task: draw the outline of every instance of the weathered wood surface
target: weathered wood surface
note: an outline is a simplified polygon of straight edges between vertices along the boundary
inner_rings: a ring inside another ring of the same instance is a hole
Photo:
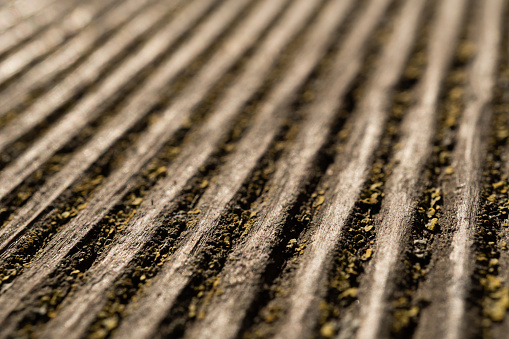
[[[100,0],[79,1],[45,0],[0,1],[0,338],[151,338],[155,337],[216,338],[353,338],[427,338],[504,337],[509,327],[509,228],[509,5],[506,0]]]

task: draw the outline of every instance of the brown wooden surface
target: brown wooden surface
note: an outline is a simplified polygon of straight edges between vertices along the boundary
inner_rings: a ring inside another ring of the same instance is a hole
[[[86,0],[13,0],[0,3],[0,338],[143,338],[166,337],[203,338],[470,338],[505,337],[508,328],[509,288],[508,224],[509,202],[509,42],[509,7],[506,0]]]

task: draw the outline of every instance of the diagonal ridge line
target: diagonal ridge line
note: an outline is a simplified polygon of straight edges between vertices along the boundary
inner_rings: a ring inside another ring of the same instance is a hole
[[[460,0],[441,1],[438,15],[430,39],[428,51],[428,58],[429,62],[425,69],[424,74],[418,86],[417,102],[406,115],[402,123],[404,133],[401,138],[401,147],[394,156],[396,165],[386,184],[385,197],[380,215],[384,216],[377,234],[377,245],[374,260],[368,271],[368,276],[371,277],[369,290],[364,297],[364,302],[360,312],[364,317],[359,329],[357,337],[374,336],[382,335],[380,331],[388,330],[384,323],[387,314],[386,299],[394,288],[392,280],[398,264],[398,255],[402,252],[410,231],[409,226],[422,186],[421,176],[432,151],[434,131],[437,119],[437,104],[444,78],[454,55],[454,50],[458,41],[467,1]]]
[[[214,0],[200,0],[187,7],[186,15],[180,16],[178,20],[173,20],[169,22],[154,36],[110,74],[96,89],[87,93],[72,110],[59,120],[42,136],[38,139],[22,154],[0,172],[0,198],[1,200],[75,136],[89,123],[100,115],[104,106],[118,96],[121,88],[134,76],[150,65],[155,58],[160,55],[191,27],[202,15]],[[163,19],[168,10],[179,4],[183,0],[176,0],[169,5],[152,8],[135,19],[104,46],[90,57],[87,63],[82,65],[51,91],[47,92],[35,105],[30,107],[18,120],[11,123],[0,135],[0,150],[5,147],[25,131],[30,129],[42,121],[64,102],[69,99],[82,85],[84,81],[92,81],[101,76],[101,72],[114,55],[119,53],[132,42],[133,37],[144,33],[153,27],[154,19]]]
[[[19,79],[0,92],[0,118],[18,107],[23,103],[30,99],[32,91],[45,85],[56,75],[65,70],[76,62],[91,47],[100,39],[114,30],[128,22],[143,6],[147,6],[155,1],[145,0],[140,1],[126,1],[112,10],[107,16],[103,15],[93,25],[89,25],[79,33],[58,48],[56,53],[31,68]]]

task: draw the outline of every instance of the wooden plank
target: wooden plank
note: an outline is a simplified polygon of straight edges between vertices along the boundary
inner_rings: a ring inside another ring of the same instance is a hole
[[[88,25],[74,36],[59,47],[52,55],[48,56],[39,63],[28,70],[10,86],[4,89],[0,94],[0,117],[6,115],[28,101],[33,100],[31,94],[35,90],[50,84],[53,78],[71,67],[80,59],[87,56],[90,50],[96,49],[96,44],[130,20],[140,9],[148,7],[149,3],[155,1],[128,1],[117,6],[105,15],[100,16],[97,21],[90,25]]]
[[[207,4],[211,4],[213,0],[203,0],[203,2],[193,3],[186,13],[177,20],[168,22],[157,34],[134,53],[130,54],[121,67],[117,67],[95,90],[89,92],[63,117],[14,161],[6,167],[0,175],[0,199],[3,198],[69,141],[83,128],[95,118],[99,117],[102,112],[101,107],[118,96],[121,89],[131,78],[147,67],[193,25],[207,9]],[[86,84],[90,84],[100,76],[114,56],[124,51],[135,37],[147,32],[157,21],[163,19],[166,13],[161,3],[161,8],[153,8],[139,17],[95,53],[83,64],[50,91],[46,93],[33,105],[18,118],[10,123],[0,133],[0,151],[4,149],[18,138],[35,127],[73,96]],[[166,7],[170,10],[179,3],[175,2]]]
[[[415,106],[410,109],[402,123],[403,136],[401,138],[401,148],[395,153],[395,166],[384,191],[386,196],[382,208],[381,214],[383,219],[377,234],[377,246],[375,250],[375,259],[371,268],[365,302],[361,308],[361,316],[363,320],[359,329],[358,338],[379,336],[379,331],[388,331],[387,327],[383,328],[387,316],[385,312],[388,308],[385,300],[394,288],[391,284],[398,269],[398,258],[403,255],[404,248],[410,233],[411,219],[415,209],[422,190],[422,174],[431,154],[433,137],[437,119],[437,104],[444,77],[452,60],[455,46],[459,37],[461,22],[467,1],[446,1],[441,3],[440,10],[430,41],[428,63],[418,91]]]
[[[444,225],[452,234],[452,238],[440,246],[447,249],[448,254],[436,268],[441,278],[434,280],[434,284],[440,284],[440,288],[433,286],[435,296],[444,298],[443,306],[447,311],[441,318],[442,325],[432,329],[421,327],[417,334],[420,338],[438,335],[451,339],[462,338],[468,335],[467,325],[465,317],[468,293],[474,260],[472,248],[478,210],[484,157],[487,146],[486,134],[492,114],[490,106],[493,95],[497,62],[497,55],[501,38],[502,16],[504,12],[504,2],[497,0],[483,2],[478,16],[479,30],[476,35],[476,43],[478,50],[473,61],[468,70],[465,105],[459,127],[456,146],[453,156],[453,172],[451,183],[455,187],[446,191],[454,192],[446,204],[452,204],[452,210],[455,214],[451,221]],[[431,307],[423,316],[422,326],[436,320],[436,314],[430,315]],[[445,264],[446,270],[442,271]]]
[[[24,21],[2,33],[0,40],[0,56],[12,49],[18,49],[26,41],[44,31],[49,27],[51,27],[68,14],[75,4],[75,2],[72,1],[68,2],[64,2],[56,3],[52,6],[45,7],[28,20]]]
[[[161,124],[156,124],[133,148],[131,152],[132,157],[114,174],[108,184],[96,195],[96,199],[90,202],[88,207],[82,212],[79,217],[51,242],[46,250],[41,254],[49,259],[39,260],[40,264],[47,261],[54,262],[51,266],[45,265],[46,269],[37,268],[37,262],[27,275],[28,280],[16,285],[11,286],[10,289],[17,287],[23,289],[2,295],[0,299],[5,296],[13,306],[20,302],[22,297],[45,278],[58,264],[65,256],[90,230],[105,214],[122,196],[133,173],[149,160],[150,158],[178,128],[178,124],[173,124],[181,110],[172,110],[163,115]],[[67,176],[61,177],[59,173],[40,194],[52,194],[56,197],[65,187],[61,188],[61,179],[66,179],[71,171],[75,172],[79,175],[83,171],[79,167],[86,161],[83,157],[94,157],[91,153],[96,150],[102,151],[101,144],[106,141],[106,136],[115,136],[116,133],[111,134],[111,127],[123,127],[118,120],[112,122],[113,126],[107,126],[103,133],[99,133],[97,141],[92,141],[89,148],[78,154],[76,160],[72,160],[63,172]],[[232,21],[245,4],[238,2],[238,6],[225,6],[218,11],[205,22],[202,29],[210,34],[218,34],[227,27],[228,21],[224,19],[229,15]],[[226,58],[224,53],[219,54],[223,60],[231,60],[223,67],[217,67],[218,63],[212,64],[208,72],[203,72],[204,76],[198,77],[196,83],[203,87],[202,92],[207,92],[215,81],[203,81],[212,74],[216,78],[222,75],[228,67],[248,45],[250,40],[246,40],[247,46],[232,54],[230,58]],[[176,58],[185,62],[184,67],[190,59],[189,52],[193,53],[207,47],[208,40],[203,40],[203,34],[196,34],[194,38],[181,48],[182,53],[175,54]],[[139,96],[135,96],[129,107],[134,112],[145,112],[151,106],[147,106],[147,93],[143,90]],[[175,68],[167,67],[164,72],[159,73],[151,84],[157,84],[156,89],[174,76]],[[182,96],[181,103],[190,103],[189,96],[197,95],[197,86],[189,86],[188,96]],[[15,243],[12,247],[1,255],[5,259],[17,249]],[[31,211],[22,211],[21,218],[31,217]],[[174,65],[180,65],[171,58],[167,64]],[[186,119],[186,115],[180,115],[181,126]],[[1,314],[0,318],[6,317],[10,312],[6,308],[6,312]],[[148,92],[153,92],[153,86],[147,86]],[[75,240],[71,242],[64,241],[69,237]],[[28,226],[30,219],[23,224]],[[254,28],[248,25],[246,30]],[[121,114],[120,119],[126,119]],[[89,225],[86,228],[79,225]],[[18,243],[24,243],[22,238]],[[53,193],[57,187],[57,194]],[[39,208],[34,204],[32,208]]]
[[[366,95],[361,102],[353,124],[353,130],[343,153],[339,155],[335,161],[337,165],[334,169],[339,171],[336,175],[332,175],[331,190],[324,198],[326,202],[317,218],[316,224],[318,228],[311,237],[310,242],[298,269],[295,293],[290,297],[291,309],[288,319],[279,332],[280,336],[289,338],[300,332],[309,333],[316,324],[310,318],[313,309],[317,307],[317,296],[323,293],[324,280],[335,248],[340,237],[348,217],[351,213],[361,189],[364,184],[372,158],[379,142],[386,122],[388,118],[391,92],[401,76],[406,59],[410,53],[414,34],[418,27],[418,15],[423,8],[424,2],[408,2],[401,12],[396,26],[399,30],[393,33],[392,38],[382,53],[381,59],[373,76],[368,82]],[[363,152],[355,152],[359,147]]]
[[[54,0],[30,1],[21,0],[17,1],[14,1],[8,4],[5,4],[0,10],[0,33],[3,33],[7,30],[18,24],[22,23],[23,21],[33,17],[38,13],[56,1]]]
[[[293,0],[161,0],[123,1],[7,0],[0,3],[0,306],[0,338],[22,337],[123,338],[173,337],[378,338],[450,338],[503,336],[508,326],[507,257],[507,158],[507,118],[507,73],[506,0]],[[366,193],[377,174],[383,177],[375,205],[365,201]],[[443,193],[430,218],[430,190]],[[431,218],[436,222],[433,231],[425,227]]]

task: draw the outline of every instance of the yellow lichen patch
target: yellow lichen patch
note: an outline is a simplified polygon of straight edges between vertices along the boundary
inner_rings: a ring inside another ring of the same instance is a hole
[[[481,285],[484,287],[487,292],[487,297],[483,301],[483,314],[491,320],[491,321],[498,322],[502,321],[505,317],[507,310],[509,307],[509,292],[508,288],[504,286],[503,280],[496,276],[488,274],[480,280]],[[497,263],[490,261],[490,264],[496,265]]]
[[[424,277],[426,272],[422,268],[420,263],[416,263],[412,265],[412,278],[413,280],[417,280],[422,278]]]
[[[417,317],[420,311],[420,310],[418,306],[413,306],[407,309],[397,309],[394,313],[394,320],[392,326],[393,331],[397,333],[398,332],[405,328],[409,326],[411,319]]]
[[[313,207],[316,208],[320,206],[324,203],[325,199],[326,198],[322,195],[319,195],[316,199],[314,203],[313,202]]]
[[[441,190],[438,188],[430,190],[432,191],[431,198],[432,198],[431,203],[431,207],[434,207],[437,202],[441,200]]]
[[[269,305],[263,312],[263,318],[266,323],[272,323],[276,321],[279,318],[281,309],[279,306],[271,305]]]
[[[432,219],[426,224],[426,228],[430,231],[434,231],[436,229],[438,222],[438,218],[434,218]]]
[[[87,203],[84,203],[77,206],[78,211],[79,210],[82,210],[86,208],[87,207]]]
[[[362,260],[366,261],[367,260],[372,257],[373,250],[372,248],[368,248],[362,258]]]
[[[341,293],[339,297],[340,299],[349,298],[356,298],[358,293],[358,289],[359,288],[353,287],[346,290],[342,293]]]
[[[482,284],[491,292],[495,291],[499,288],[501,287],[502,283],[501,279],[492,275],[487,275],[486,278],[481,279],[481,284]]]
[[[133,199],[130,203],[130,205],[136,206],[140,205],[143,201],[143,198],[139,197],[137,197]]]
[[[495,190],[500,190],[502,194],[507,192],[507,185],[506,181],[502,180],[502,181],[497,182],[493,184],[492,185]]]
[[[193,318],[196,317],[197,312],[197,308],[195,303],[191,303],[189,306],[188,315],[189,318]]]
[[[448,175],[452,175],[455,171],[453,167],[452,166],[448,166],[445,170],[445,174]]]
[[[293,248],[297,243],[297,239],[290,239],[286,247],[289,248]]]
[[[114,329],[118,326],[118,316],[115,315],[115,316],[110,317],[103,320],[102,323],[106,330],[110,331]]]
[[[372,222],[372,219],[368,217],[365,218],[360,221],[360,223],[364,224],[368,224]]]
[[[362,200],[363,203],[370,205],[374,205],[378,203],[379,202],[378,198],[380,195],[380,193],[373,193],[370,197]]]
[[[320,332],[321,336],[325,337],[326,338],[332,338],[335,336],[336,332],[336,331],[333,324],[331,322],[327,322],[321,327]]]
[[[168,169],[164,166],[160,166],[153,170],[149,173],[148,178],[151,179],[158,177],[165,173],[167,170]]]
[[[498,289],[499,290],[490,294],[490,298],[485,299],[483,313],[493,321],[498,322],[504,320],[506,314],[509,307],[509,291],[506,287]]]
[[[207,187],[208,187],[209,183],[209,181],[205,179],[205,180],[202,181],[200,185],[201,188],[204,189]]]

